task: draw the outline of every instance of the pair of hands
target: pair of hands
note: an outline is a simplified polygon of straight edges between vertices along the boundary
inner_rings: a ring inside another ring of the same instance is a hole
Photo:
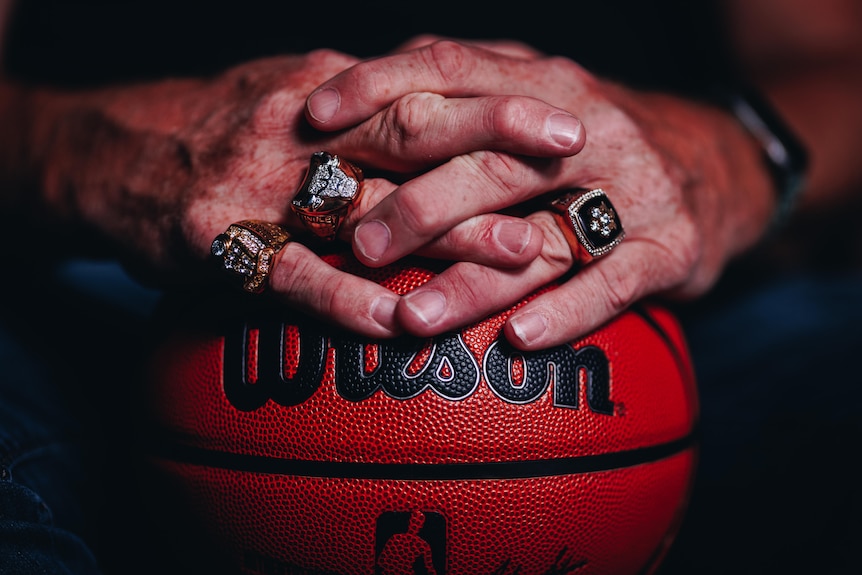
[[[690,297],[707,291],[729,259],[753,244],[763,232],[772,206],[768,181],[752,143],[726,113],[667,95],[642,93],[596,78],[570,60],[545,56],[517,43],[469,43],[428,37],[416,39],[386,57],[363,61],[326,50],[247,63],[208,81],[178,80],[106,91],[92,98],[100,112],[66,114],[54,147],[79,150],[79,154],[57,154],[46,178],[46,190],[77,189],[73,208],[163,280],[207,274],[211,240],[235,221],[251,218],[278,222],[299,233],[303,228],[289,207],[313,151],[324,149],[359,164],[366,172],[365,190],[339,233],[365,265],[383,266],[413,252],[458,262],[404,298],[364,279],[333,269],[301,242],[288,242],[270,278],[270,292],[278,299],[371,337],[389,337],[405,331],[426,337],[465,325],[506,307],[572,269],[574,258],[551,213],[542,210],[519,217],[500,213],[551,191],[574,187],[604,188],[617,210],[628,236],[612,253],[576,271],[560,287],[532,300],[511,316],[504,333],[516,347],[527,350],[557,345],[590,331],[642,297],[653,294]],[[83,147],[76,140],[83,129],[89,135]]]

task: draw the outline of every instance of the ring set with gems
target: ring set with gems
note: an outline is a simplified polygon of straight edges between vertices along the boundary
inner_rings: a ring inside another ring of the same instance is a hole
[[[292,209],[311,232],[325,240],[332,240],[362,191],[363,174],[360,168],[336,156],[320,150],[311,156],[309,168],[291,204]],[[214,257],[220,258],[223,269],[244,279],[243,289],[250,293],[261,293],[265,288],[277,254],[292,238],[284,226],[270,222],[249,219],[236,222],[230,225],[226,231],[215,238],[211,245],[211,252]]]
[[[549,207],[556,218],[568,242],[576,261],[582,265],[607,254],[620,244],[626,236],[618,214],[603,189],[588,190],[579,188],[565,191],[550,201]]]
[[[330,240],[335,238],[339,228],[362,191],[363,175],[360,168],[334,155],[321,151],[312,155],[306,176],[291,204],[293,210],[310,230],[323,239]]]
[[[291,203],[291,208],[310,232],[325,240],[333,240],[362,191],[363,177],[361,168],[324,150],[312,154],[306,175]],[[548,206],[560,225],[577,263],[583,265],[609,253],[624,239],[625,233],[616,211],[603,190],[576,188],[562,192],[549,202]],[[261,293],[265,288],[277,254],[292,237],[282,225],[259,220],[243,220],[232,224],[212,242],[211,253],[221,260],[223,269],[244,279],[243,288],[249,293]]]
[[[289,233],[280,225],[258,220],[244,220],[230,225],[224,233],[217,236],[211,246],[211,251],[214,256],[222,258],[224,269],[240,276],[244,279],[243,289],[251,293],[261,293],[272,269],[275,256],[290,239]]]

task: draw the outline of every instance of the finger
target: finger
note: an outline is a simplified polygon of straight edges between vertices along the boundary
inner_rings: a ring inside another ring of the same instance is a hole
[[[528,217],[546,231],[542,255],[523,268],[516,270],[495,269],[470,263],[457,263],[428,282],[403,297],[396,310],[396,317],[407,332],[426,337],[462,327],[512,306],[528,296],[556,281],[557,285],[532,299],[513,313],[504,326],[504,335],[517,349],[537,350],[569,342],[597,328],[646,295],[662,291],[681,280],[673,264],[665,266],[662,262],[663,249],[649,241],[627,239],[612,252],[571,273],[573,258],[568,244],[550,214],[539,212]]]
[[[493,213],[471,217],[455,226],[443,235],[417,250],[418,255],[442,260],[475,262],[488,266],[509,268],[522,266],[533,260],[541,253],[544,235],[541,229],[524,218]],[[351,243],[352,233],[360,219],[395,189],[394,185],[379,179],[368,181],[367,191],[362,194],[356,206],[349,214],[338,236],[347,243]]]
[[[621,214],[623,221],[627,222],[625,239],[608,254],[593,260],[562,285],[537,297],[511,315],[503,329],[506,337],[518,349],[533,350],[558,345],[580,337],[604,324],[642,298],[655,295],[671,296],[686,286],[697,285],[708,288],[698,271],[704,254],[699,229],[695,221],[683,215],[657,212],[651,215],[657,218],[646,226],[642,223],[644,214],[638,209],[639,218]],[[562,231],[556,225],[549,227],[544,226],[546,245],[549,238],[558,238]],[[534,214],[542,222],[547,222],[548,211]]]
[[[297,242],[289,242],[280,253],[269,279],[271,292],[279,299],[308,314],[329,321],[360,334],[371,337],[388,338],[401,332],[393,314],[399,298],[394,293],[374,282],[337,269],[324,261],[307,247]]]
[[[492,152],[477,152],[457,157],[431,171],[403,184],[364,215],[353,232],[354,253],[366,265],[378,267],[394,261],[443,235],[458,224],[476,215],[496,212],[520,203],[532,196],[553,188],[557,183],[554,177],[559,171],[558,165],[551,160],[544,162],[531,162],[525,158]]]
[[[546,235],[540,256],[521,268],[510,270],[489,267],[469,262],[457,262],[431,280],[402,297],[396,312],[397,319],[407,332],[424,337],[431,336],[472,323],[513,305],[529,294],[569,271],[573,261],[571,252],[561,233],[552,231]],[[544,228],[553,224],[549,215],[534,217],[529,217]]]
[[[499,91],[499,64],[505,55],[462,43],[445,40],[432,43],[409,52],[367,60],[340,73],[314,90],[306,101],[306,117],[316,129],[337,130],[356,124],[368,118],[403,95],[415,92],[430,92],[449,97],[464,97]],[[506,58],[507,64],[513,68],[530,66],[531,62],[516,58]]]
[[[524,218],[496,214],[487,214],[474,217],[460,224],[427,246],[417,250],[417,255],[453,261],[465,261],[492,267],[511,268],[520,267],[527,264],[539,256],[542,250],[543,240],[542,230]]]
[[[512,345],[523,350],[534,350],[555,346],[578,338],[602,325],[645,296],[666,289],[668,281],[654,248],[647,242],[627,239],[610,254],[586,266],[570,279],[555,289],[538,296],[512,315],[504,327],[504,335]]]
[[[437,94],[423,92],[410,94],[399,99],[357,127],[335,138],[332,143],[346,156],[375,167],[400,172],[412,172],[437,164],[446,159],[478,150],[496,150],[536,157],[565,157],[580,153],[585,143],[585,132],[579,119],[564,110],[526,96],[499,96],[475,98],[446,98]]]

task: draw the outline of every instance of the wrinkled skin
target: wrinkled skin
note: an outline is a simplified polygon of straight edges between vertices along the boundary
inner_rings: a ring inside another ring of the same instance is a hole
[[[596,327],[639,298],[653,296],[694,297],[709,289],[730,259],[745,252],[763,237],[775,205],[774,192],[757,146],[732,117],[720,110],[669,95],[643,93],[597,78],[568,59],[546,56],[516,42],[472,43],[427,37],[415,39],[389,56],[364,62],[329,51],[249,62],[210,80],[186,79],[72,94],[0,83],[0,146],[14,153],[0,157],[0,200],[21,225],[63,223],[64,241],[52,243],[52,251],[70,249],[80,230],[95,232],[105,245],[122,247],[127,264],[160,286],[183,281],[225,281],[207,253],[212,238],[238,219],[259,218],[283,223],[296,234],[304,231],[287,207],[313,150],[325,149],[359,163],[369,176],[363,194],[339,235],[368,266],[381,266],[413,251],[458,262],[432,282],[403,298],[323,264],[299,237],[282,251],[271,282],[271,297],[370,336],[389,337],[404,331],[427,336],[463,325],[508,305],[552,279],[563,278],[565,285],[517,310],[504,330],[515,346],[531,350],[563,342]],[[842,206],[858,188],[862,167],[855,157],[860,145],[859,80],[858,3],[828,0],[829,11],[815,1],[729,1],[739,59],[803,138],[813,159],[801,209]],[[620,216],[628,237],[612,253],[578,270],[554,220],[528,201],[571,186],[605,188]]]
[[[387,337],[402,332],[394,316],[398,297],[374,283],[333,269],[304,244],[305,230],[288,207],[314,151],[323,149],[362,163],[368,174],[362,195],[340,235],[349,240],[354,221],[396,188],[394,179],[434,167],[439,160],[481,149],[499,149],[540,158],[542,166],[554,166],[557,158],[576,154],[583,145],[583,130],[577,119],[534,98],[476,98],[458,102],[440,97],[416,96],[347,132],[313,133],[303,116],[305,100],[314,87],[358,61],[331,51],[317,51],[305,56],[280,57],[242,64],[210,80],[168,80],[152,84],[71,94],[33,92],[34,107],[52,112],[42,114],[31,138],[38,143],[40,210],[54,221],[91,230],[123,247],[127,264],[150,283],[169,285],[179,282],[225,280],[228,275],[214,266],[209,253],[211,240],[235,221],[250,218],[282,223],[298,236],[281,251],[270,282],[270,296],[370,336]],[[520,218],[492,214],[467,217],[425,247],[425,254],[472,260],[497,268],[515,268],[535,258],[543,248],[540,229]],[[547,118],[565,116],[567,131],[561,143],[550,136]],[[394,180],[372,176],[373,168],[384,169]],[[399,138],[411,131],[423,138]]]
[[[441,96],[453,101],[504,93],[540,99],[574,114],[583,122],[587,141],[581,153],[541,167],[525,157],[497,150],[459,154],[442,166],[405,183],[363,216],[352,236],[357,257],[370,266],[385,265],[453,230],[466,218],[494,212],[554,190],[573,187],[604,188],[617,210],[627,235],[613,252],[577,270],[562,286],[522,307],[509,321],[504,332],[517,347],[531,349],[558,344],[593,329],[639,299],[655,294],[689,298],[703,293],[712,286],[727,262],[761,238],[774,205],[769,181],[752,141],[730,117],[716,109],[668,96],[638,92],[598,79],[569,59],[544,56],[519,44],[483,45],[428,37],[417,39],[392,56],[357,64],[321,86],[310,96],[307,113],[311,124],[322,131],[340,130],[380,116],[411,117],[419,115],[422,99]],[[525,218],[543,231],[541,255],[524,267],[509,269],[462,261],[400,301],[396,313],[407,330],[423,336],[442,332],[511,304],[532,290],[571,271],[573,256],[558,226],[547,211],[533,209]]]

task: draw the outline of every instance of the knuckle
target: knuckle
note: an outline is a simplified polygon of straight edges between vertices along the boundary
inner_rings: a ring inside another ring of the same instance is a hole
[[[450,40],[439,40],[429,45],[427,51],[429,63],[444,82],[459,84],[462,79],[469,78],[472,72],[470,62],[470,48],[458,42]]]
[[[289,243],[282,254],[282,259],[276,268],[279,273],[279,282],[278,289],[289,302],[293,305],[301,304],[307,306],[316,313],[330,316],[339,311],[341,303],[340,294],[351,293],[344,288],[345,277],[338,275],[331,277],[327,275],[326,280],[322,282],[319,266],[319,259],[313,254],[303,249],[296,249]],[[289,264],[285,263],[285,259],[289,260]]]
[[[303,255],[300,250],[294,250],[290,242],[283,251],[279,265],[275,268],[278,273],[279,281],[279,290],[291,301],[295,301],[301,298],[308,298],[312,291],[307,289],[310,279],[315,276],[311,260]],[[286,264],[285,259],[290,259],[289,271]]]
[[[438,204],[434,202],[429,202],[421,194],[411,193],[398,194],[395,204],[396,208],[401,219],[410,232],[420,237],[425,238],[433,235],[439,222],[439,218],[437,213],[432,207]]]
[[[509,139],[525,131],[531,120],[527,108],[527,102],[523,97],[509,96],[496,98],[486,114],[486,129],[503,139]]]
[[[344,300],[345,294],[352,293],[347,283],[347,277],[339,275],[334,278],[330,278],[322,289],[317,290],[317,297],[316,308],[322,313],[328,316],[338,316],[343,309]]]
[[[355,87],[355,97],[363,104],[372,108],[379,102],[389,102],[393,91],[393,83],[389,73],[383,72],[367,73],[350,85]]]
[[[573,255],[570,247],[557,222],[550,213],[544,212],[541,215],[537,214],[534,222],[541,226],[543,233],[543,248],[541,253],[541,257],[553,270],[559,274],[564,273],[570,269],[573,263]]]
[[[460,308],[466,310],[481,310],[488,306],[489,298],[488,286],[493,286],[496,280],[490,268],[475,264],[461,264],[451,269],[453,273],[446,277],[448,291],[456,295]]]
[[[397,100],[386,111],[383,122],[384,137],[398,148],[420,138],[427,128],[429,107],[436,101],[443,100],[442,96],[426,93],[412,93]]]
[[[635,300],[640,291],[641,277],[630,268],[622,265],[612,259],[605,259],[600,266],[596,266],[596,271],[602,279],[601,284],[605,293],[600,294],[609,304],[614,313],[619,313],[631,305]]]
[[[497,207],[503,207],[515,195],[527,186],[527,174],[523,163],[511,155],[493,151],[481,151],[465,156],[474,164],[474,168],[483,178],[492,183],[488,190],[482,192],[497,195],[496,200]]]

